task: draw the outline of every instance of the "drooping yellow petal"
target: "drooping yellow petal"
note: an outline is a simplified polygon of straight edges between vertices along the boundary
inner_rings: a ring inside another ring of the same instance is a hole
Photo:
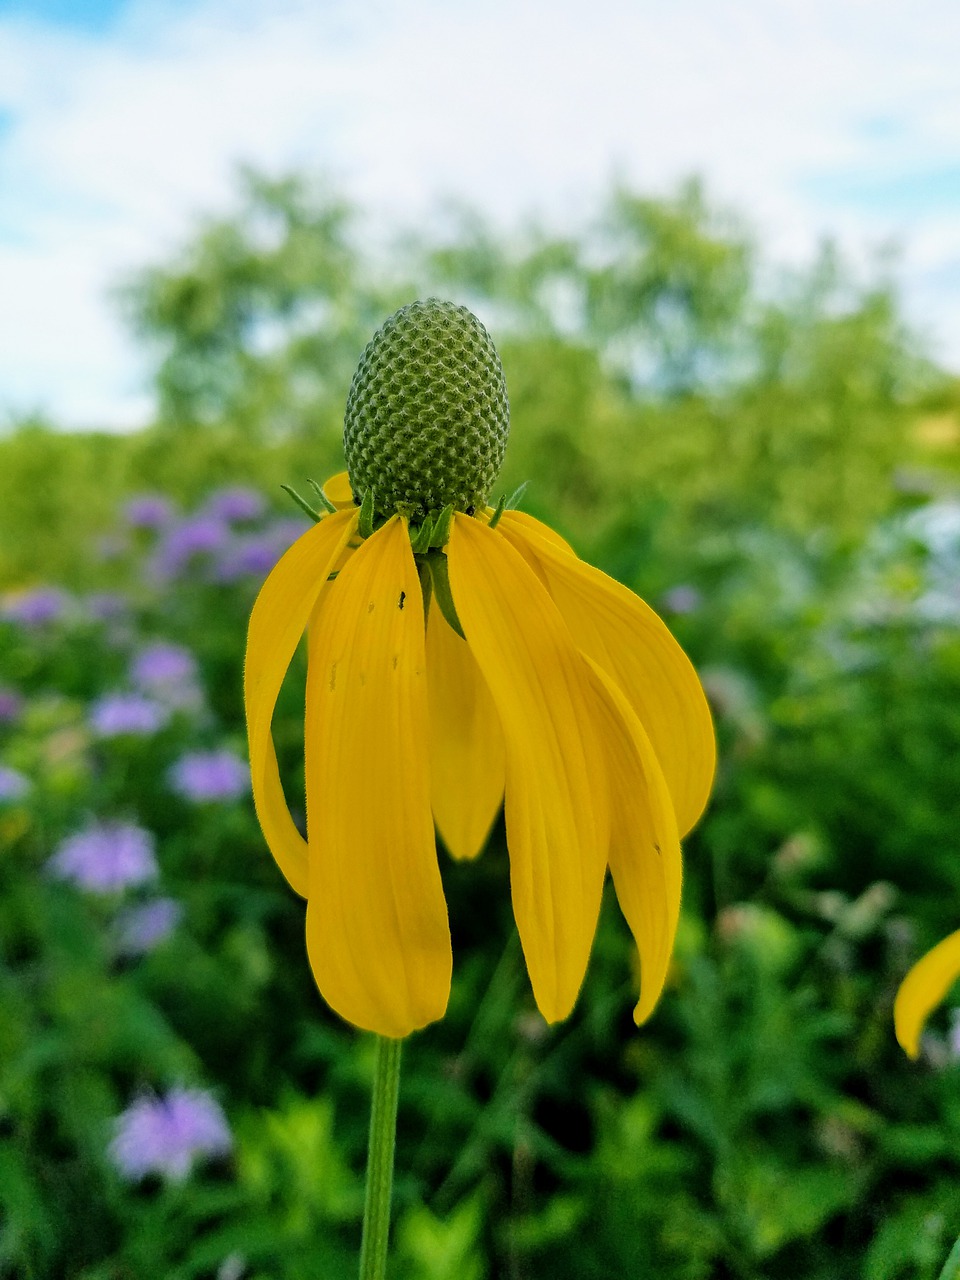
[[[595,680],[594,716],[604,745],[611,792],[611,834],[609,864],[619,904],[635,938],[641,959],[641,995],[634,1014],[638,1026],[650,1016],[659,998],[668,969],[679,916],[682,873],[680,843],[670,795],[660,767],[646,733],[624,695],[600,666],[586,658]]]
[[[715,741],[709,707],[693,666],[660,617],[633,593],[607,575],[566,552],[539,531],[529,516],[518,521],[516,512],[505,512],[499,527],[514,546],[534,554],[541,567],[547,586],[578,647],[598,663],[624,692],[646,730],[669,787],[681,836],[693,827],[705,807],[713,781],[716,758]]]
[[[535,997],[546,1020],[553,1022],[568,1016],[580,988],[596,928],[609,843],[609,811],[605,770],[597,765],[604,758],[590,711],[590,677],[558,612],[539,580],[505,539],[473,518],[456,514],[448,547],[449,574],[454,602],[469,645],[492,696],[503,730],[506,749],[505,811],[514,911]]]
[[[503,734],[492,698],[467,643],[447,624],[435,602],[429,609],[426,645],[430,716],[430,755],[434,820],[448,850],[455,859],[471,859],[480,853],[503,799],[505,775]]]
[[[395,517],[363,543],[348,561],[310,627],[306,719],[306,763],[310,885],[307,915],[308,954],[318,987],[330,1006],[355,1025],[398,1038],[443,1016],[448,998],[452,960],[446,907],[438,865],[430,800],[428,705],[423,608],[418,576],[405,524]]]
[[[922,957],[909,971],[899,988],[894,1005],[894,1023],[897,1040],[908,1056],[914,1059],[918,1056],[921,1033],[931,1012],[941,1002],[960,975],[960,929],[943,940]]]
[[[290,816],[283,793],[270,725],[283,679],[317,600],[328,584],[328,578],[341,559],[357,525],[356,511],[326,516],[288,549],[268,576],[256,600],[249,623],[244,668],[244,689],[253,795],[257,815],[270,850],[294,891],[305,897],[308,889],[307,847]]]
[[[349,509],[355,506],[354,498],[348,472],[342,471],[326,480],[322,487],[324,495],[338,509]]]

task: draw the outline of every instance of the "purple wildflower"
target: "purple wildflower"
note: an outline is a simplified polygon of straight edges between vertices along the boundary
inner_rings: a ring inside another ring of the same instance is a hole
[[[277,549],[278,556],[288,549],[311,526],[305,519],[295,516],[276,519],[269,524],[267,531]]]
[[[48,865],[52,874],[91,892],[107,894],[154,879],[158,873],[154,852],[154,840],[150,833],[135,825],[116,823],[95,823],[63,841]]]
[[[234,582],[244,578],[264,579],[276,563],[279,555],[273,541],[268,534],[253,534],[240,538],[236,538],[219,558],[214,571],[215,580],[222,583]]]
[[[13,722],[19,717],[23,706],[23,699],[20,694],[9,688],[0,686],[0,724]]]
[[[196,660],[190,651],[182,646],[163,641],[159,641],[143,648],[136,657],[131,668],[131,677],[134,683],[143,688],[151,690],[194,680],[197,670]]]
[[[229,530],[221,519],[202,514],[185,519],[174,525],[168,530],[154,558],[152,566],[154,574],[162,581],[175,577],[197,560],[208,558],[222,550],[229,538]]]
[[[210,515],[228,522],[243,522],[258,519],[264,512],[265,502],[262,494],[254,489],[237,485],[215,491],[206,502],[204,510]]]
[[[197,682],[197,662],[190,650],[182,646],[163,641],[158,641],[144,647],[134,659],[130,673],[133,683],[167,707],[176,710],[198,709],[202,704],[202,694]]]
[[[223,749],[216,751],[187,753],[176,762],[170,771],[170,785],[181,797],[195,803],[237,799],[248,791],[250,784],[249,771],[245,762],[231,751]]]
[[[126,504],[123,515],[127,524],[134,528],[152,530],[161,529],[171,522],[173,514],[172,504],[160,494],[142,494],[134,497]]]
[[[197,1089],[174,1088],[164,1097],[142,1096],[116,1118],[114,1136],[109,1147],[109,1156],[123,1177],[137,1182],[153,1172],[178,1183],[185,1180],[198,1158],[226,1156],[232,1150],[232,1139],[223,1111],[209,1092]]]
[[[0,617],[27,627],[42,627],[61,620],[67,610],[69,599],[65,592],[53,587],[39,587],[6,595],[0,603]]]
[[[264,579],[281,556],[310,526],[304,521],[293,518],[273,521],[266,529],[261,532],[234,537],[219,557],[214,572],[216,580],[222,582],[232,582],[243,578]]]
[[[100,738],[110,738],[124,735],[147,736],[155,733],[165,725],[169,718],[169,710],[157,702],[138,693],[106,693],[94,703],[90,712],[90,724],[93,731]]]
[[[135,956],[144,954],[163,941],[171,934],[181,920],[183,912],[181,905],[173,898],[161,897],[126,908],[119,913],[116,920],[117,938],[117,949],[122,955]]]
[[[28,778],[18,771],[0,764],[0,804],[18,800],[25,796],[30,789],[32,784]]]
[[[85,607],[88,618],[98,622],[111,622],[126,618],[130,610],[130,603],[123,595],[113,592],[98,592],[88,596],[85,601]]]

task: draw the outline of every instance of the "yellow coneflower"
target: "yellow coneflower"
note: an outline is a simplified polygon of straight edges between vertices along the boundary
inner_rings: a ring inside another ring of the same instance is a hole
[[[701,816],[712,782],[716,752],[709,710],[693,667],[660,618],[629,590],[583,561],[548,527],[522,512],[486,505],[507,443],[508,403],[500,360],[486,330],[467,309],[432,299],[402,308],[383,325],[364,352],[348,398],[344,433],[347,470],[322,488],[330,510],[283,556],[264,584],[251,616],[245,667],[245,692],[254,798],[267,843],[292,887],[307,900],[307,951],[319,990],[333,1009],[355,1025],[398,1039],[444,1015],[452,968],[450,935],[436,849],[435,827],[454,859],[477,856],[503,803],[515,917],[536,1002],[549,1023],[569,1015],[585,974],[607,868],[642,958],[637,1022],[649,1016],[663,987],[678,917],[681,885],[680,839]],[[307,840],[303,840],[287,811],[271,736],[271,722],[281,683],[304,630],[308,635],[305,753]]]
[[[944,939],[923,956],[910,970],[900,986],[894,1004],[894,1023],[897,1040],[908,1056],[914,1059],[919,1055],[920,1038],[927,1020],[934,1009],[943,999],[960,976],[960,929]]]

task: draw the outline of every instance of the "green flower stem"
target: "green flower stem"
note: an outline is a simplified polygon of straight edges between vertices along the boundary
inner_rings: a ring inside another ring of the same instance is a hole
[[[956,1280],[960,1275],[960,1238],[958,1238],[945,1264],[940,1276],[939,1280]]]
[[[391,1202],[402,1040],[377,1036],[372,1097],[363,1228],[360,1262],[360,1280],[385,1280],[391,1210]]]

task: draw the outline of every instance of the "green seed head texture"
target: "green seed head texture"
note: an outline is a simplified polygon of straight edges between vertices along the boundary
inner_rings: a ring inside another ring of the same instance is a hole
[[[364,350],[349,391],[344,421],[344,451],[353,492],[358,500],[372,487],[378,518],[402,511],[415,523],[451,504],[461,511],[484,506],[501,467],[509,430],[509,406],[502,366],[492,340],[481,322],[466,308],[433,298],[403,306],[382,325]]]

